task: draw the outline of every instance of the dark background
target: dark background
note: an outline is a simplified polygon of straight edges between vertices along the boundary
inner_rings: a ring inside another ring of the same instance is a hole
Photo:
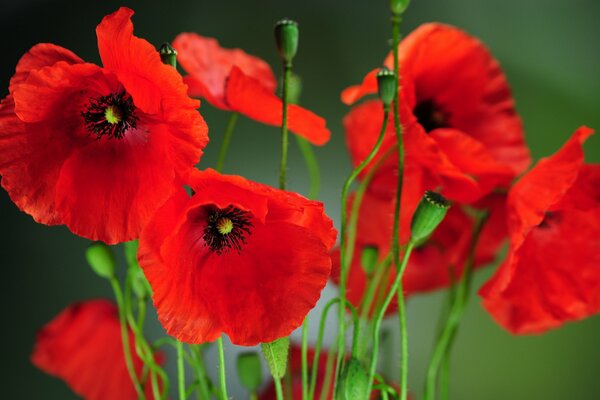
[[[218,38],[224,47],[240,47],[269,61],[279,73],[272,37],[272,24],[281,17],[292,17],[301,23],[301,46],[294,68],[304,79],[303,104],[326,118],[334,136],[328,145],[317,150],[322,170],[322,195],[329,214],[339,223],[339,192],[350,166],[343,142],[341,119],[347,109],[339,100],[340,90],[361,80],[365,73],[379,64],[385,56],[390,29],[387,1],[326,1],[312,0],[280,1],[270,0],[138,2],[2,1],[0,5],[0,36],[2,40],[0,71],[2,96],[6,95],[9,79],[20,56],[37,42],[52,42],[70,49],[87,61],[99,63],[94,29],[103,16],[126,4],[135,10],[135,33],[158,46],[184,30]],[[600,1],[505,0],[501,1],[461,0],[414,0],[405,17],[402,30],[405,34],[423,22],[440,21],[454,24],[483,40],[505,68],[527,131],[527,140],[536,159],[555,151],[580,124],[600,128],[600,48],[597,41],[600,36]],[[2,356],[0,399],[75,399],[63,383],[36,370],[29,362],[35,331],[72,301],[111,294],[108,285],[88,270],[82,254],[89,241],[71,235],[65,228],[40,226],[14,206],[5,192],[0,190],[0,248],[2,273],[0,299],[4,314],[1,332]],[[540,337],[513,337],[499,328],[482,310],[475,295],[461,328],[453,358],[451,394],[454,399],[524,400],[539,399],[600,399],[600,319],[596,317],[566,326]],[[225,169],[268,184],[276,184],[279,152],[278,130],[240,119]],[[441,294],[416,297],[409,304],[410,332],[410,384],[415,394],[420,395],[425,367],[428,362]],[[213,166],[227,116],[206,104],[201,108],[210,128],[211,140],[200,166]],[[305,193],[309,185],[299,152],[292,146],[290,165],[290,188]],[[588,161],[600,162],[600,140],[595,136],[586,146]],[[234,385],[233,359],[229,356],[228,376]],[[477,277],[477,285],[494,271],[490,267]],[[160,334],[161,327],[155,326],[152,334]],[[216,361],[208,363],[214,372]],[[246,397],[233,392],[236,398]]]

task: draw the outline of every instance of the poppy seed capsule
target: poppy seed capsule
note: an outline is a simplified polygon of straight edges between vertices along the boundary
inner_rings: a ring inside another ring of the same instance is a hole
[[[177,51],[167,42],[166,42],[160,47],[159,52],[160,55],[162,63],[167,64],[172,66],[175,68],[177,64],[176,58],[177,54]]]
[[[361,265],[365,274],[370,276],[373,272],[377,264],[378,259],[379,255],[378,248],[375,246],[365,246],[362,251],[361,256]]]
[[[359,360],[355,358],[351,358],[344,366],[340,378],[340,382],[336,396],[336,400],[363,400],[367,398],[366,393],[368,385],[368,376],[366,371]]]
[[[380,99],[383,103],[385,107],[389,107],[394,99],[396,92],[396,81],[394,72],[386,67],[382,67],[377,74],[378,90],[378,94]]]
[[[395,15],[399,15],[403,13],[408,7],[410,3],[410,0],[390,0],[390,6],[391,12]]]
[[[416,209],[412,219],[411,228],[412,233],[411,240],[416,243],[428,237],[443,220],[451,204],[440,194],[432,191],[426,191]]]
[[[274,30],[276,43],[279,54],[281,56],[285,63],[290,63],[297,53],[299,36],[298,23],[292,20],[286,18],[279,21],[275,24]]]

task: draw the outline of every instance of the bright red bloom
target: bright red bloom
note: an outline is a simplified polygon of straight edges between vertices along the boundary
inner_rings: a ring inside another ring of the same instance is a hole
[[[449,286],[452,277],[457,280],[461,277],[468,255],[474,223],[473,217],[462,211],[459,205],[451,207],[446,217],[427,242],[417,247],[413,252],[403,276],[403,288],[406,297],[419,293],[426,292]],[[394,208],[394,200],[384,200],[367,192],[362,201],[358,220],[356,246],[348,274],[347,297],[350,302],[357,307],[365,307],[364,303],[367,286],[367,277],[361,264],[361,254],[366,247],[373,247],[378,250],[380,267],[391,250]],[[505,201],[504,196],[499,195],[487,198],[480,206],[490,210],[490,215],[480,237],[475,254],[474,267],[478,268],[488,264],[494,260],[500,246],[506,237],[505,214],[504,209]],[[409,225],[418,199],[411,199],[411,190],[403,191],[401,224],[404,228],[401,240],[406,244],[410,232]],[[395,265],[391,263],[387,274],[384,278],[385,285],[378,285],[376,297],[388,292],[395,278]],[[332,276],[335,283],[339,283],[339,249],[335,249],[332,258],[333,265]],[[395,297],[386,312],[388,314],[395,312],[397,306]],[[375,308],[374,301],[371,305],[371,313]]]
[[[424,169],[435,187],[440,186],[443,194],[451,200],[471,203],[483,197],[497,187],[508,187],[512,179],[524,170],[530,162],[529,153],[523,139],[522,123],[516,112],[507,82],[497,62],[480,42],[456,28],[439,24],[425,24],[407,36],[399,45],[399,55],[401,80],[400,111],[406,150],[406,163],[414,163]],[[344,121],[348,145],[354,165],[358,164],[372,148],[378,136],[383,117],[380,101],[370,101],[353,108]],[[374,70],[366,78],[361,86],[348,88],[341,97],[348,105],[366,94],[376,93],[377,87]],[[380,154],[387,152],[396,143],[393,124],[390,118],[388,133]],[[398,158],[393,153],[386,165],[395,166]],[[392,69],[392,54],[383,63]],[[395,190],[395,182],[389,190]]]
[[[309,310],[313,308],[330,274],[331,263],[329,252],[335,241],[336,233],[331,221],[325,214],[321,203],[308,200],[294,193],[282,191],[235,176],[221,175],[212,170],[191,173],[188,184],[196,192],[191,198],[182,191],[173,196],[158,212],[144,230],[140,239],[139,261],[154,291],[153,299],[161,322],[169,334],[184,342],[201,343],[215,340],[225,332],[235,344],[248,345],[271,341],[287,335],[301,324]]]
[[[112,302],[101,299],[73,304],[64,310],[38,332],[35,346],[31,359],[34,365],[49,374],[63,379],[73,391],[87,400],[136,400],[137,395],[126,367],[117,308]],[[137,375],[141,376],[143,362],[132,349],[132,359]],[[146,388],[147,398],[153,399],[149,383]],[[134,336],[130,331],[130,342],[133,350]]]
[[[133,35],[132,10],[122,7],[116,12],[105,17],[97,28],[98,45],[104,68],[85,62],[68,50],[51,44],[38,44],[21,58],[9,87],[10,95],[0,103],[0,171],[3,186],[20,209],[31,215],[38,222],[51,225],[64,224],[77,235],[110,243],[132,240],[138,237],[142,227],[158,206],[171,196],[179,186],[177,179],[197,163],[208,140],[206,124],[196,109],[200,103],[187,96],[187,88],[176,70],[161,62],[158,52],[150,43]]]
[[[178,61],[189,74],[184,79],[189,85],[189,95],[203,97],[216,107],[240,113],[256,121],[273,126],[281,126],[282,116],[282,100],[274,94],[277,84],[273,73],[266,62],[239,49],[227,49],[220,47],[216,39],[203,37],[194,33],[182,33],[174,40],[173,45],[178,52]],[[303,137],[313,144],[324,145],[331,136],[324,119],[305,109],[296,105],[288,105],[288,126],[291,131]]]
[[[540,333],[559,326],[568,321],[578,320],[600,312],[600,164],[584,165],[583,142],[593,133],[589,128],[581,127],[557,153],[541,161],[510,190],[507,203],[510,247],[507,259],[480,291],[484,306],[497,322],[511,332],[517,334]]]

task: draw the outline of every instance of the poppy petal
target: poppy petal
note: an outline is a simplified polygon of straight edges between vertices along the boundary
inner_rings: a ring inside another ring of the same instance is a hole
[[[283,102],[276,95],[264,87],[255,79],[246,75],[238,68],[234,66],[231,71],[226,87],[226,100],[231,109],[262,123],[275,126],[281,126]],[[304,138],[314,145],[322,145],[329,141],[330,132],[326,127],[326,121],[322,118],[302,107],[291,104],[288,108],[288,127],[290,131]]]

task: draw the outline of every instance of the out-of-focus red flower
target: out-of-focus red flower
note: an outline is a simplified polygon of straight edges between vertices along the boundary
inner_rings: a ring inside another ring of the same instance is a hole
[[[475,221],[457,205],[451,207],[444,220],[428,240],[413,251],[403,277],[403,286],[405,297],[449,286],[452,278],[456,280],[460,279],[467,259]],[[348,275],[347,298],[356,307],[364,307],[368,278],[361,264],[361,255],[366,246],[378,249],[380,268],[391,250],[394,208],[394,200],[384,200],[367,192],[361,204],[357,228],[358,228],[355,251]],[[506,236],[505,195],[492,195],[481,201],[478,206],[489,211],[489,216],[479,239],[475,254],[474,267],[479,268],[494,260],[499,249]],[[410,233],[409,224],[418,200],[410,195],[410,185],[403,194],[401,225],[406,233],[401,236],[401,243],[407,243]],[[396,273],[394,263],[389,263],[389,272],[377,289],[375,298],[383,296],[392,285]],[[340,264],[339,249],[335,249],[332,255],[332,277],[335,283],[339,283]],[[395,297],[385,313],[389,315],[395,312],[397,306]],[[373,312],[375,308],[374,301],[369,312]]]
[[[335,241],[336,233],[331,221],[325,214],[321,203],[308,200],[294,193],[278,190],[235,176],[221,175],[211,169],[203,172],[195,171],[189,178],[189,185],[196,192],[191,198],[183,191],[172,197],[158,212],[144,230],[140,239],[139,261],[154,291],[153,299],[157,308],[159,319],[169,334],[184,342],[201,343],[215,340],[222,332],[226,333],[235,344],[248,345],[271,341],[287,335],[301,324],[309,310],[313,308],[330,274],[331,263],[329,252]]]
[[[64,380],[73,391],[87,400],[136,400],[137,395],[126,367],[122,343],[120,323],[116,306],[108,300],[99,299],[73,304],[64,310],[38,332],[31,360],[34,365],[49,374]],[[134,336],[130,331],[131,354],[135,370],[140,377],[144,363],[133,350]],[[148,399],[153,399],[149,381],[145,389]],[[158,354],[157,358],[159,362],[163,355]]]
[[[221,47],[216,39],[204,37],[194,33],[182,33],[174,40],[173,45],[178,52],[178,61],[189,75],[184,78],[189,87],[189,95],[204,98],[217,108],[238,112],[261,123],[281,127],[282,117],[282,100],[274,94],[277,84],[273,73],[266,62],[239,49],[226,49]],[[291,131],[303,137],[313,144],[322,146],[330,139],[330,133],[323,118],[297,105],[288,105],[288,126]]]
[[[121,7],[117,12],[106,16],[96,29],[103,67],[85,62],[67,49],[50,44],[38,44],[22,57],[10,82],[10,95],[0,103],[0,171],[3,186],[20,209],[31,215],[38,222],[51,225],[64,224],[77,235],[110,243],[128,241],[138,237],[142,227],[155,210],[174,193],[179,185],[177,179],[197,163],[208,140],[206,124],[197,110],[199,103],[187,96],[187,87],[175,69],[161,62],[159,54],[150,43],[133,35],[132,10]]]
[[[507,82],[497,62],[480,42],[456,28],[439,24],[425,24],[407,36],[399,45],[400,73],[401,77],[400,112],[406,150],[406,163],[414,163],[424,168],[446,197],[455,201],[471,203],[480,199],[497,187],[508,187],[511,181],[530,164],[529,152],[524,142],[522,124],[516,112]],[[380,101],[369,101],[353,108],[344,121],[348,145],[354,165],[362,161],[375,143],[382,123],[383,115]],[[365,79],[362,85],[347,89],[342,95],[343,102],[350,104],[367,94],[376,93],[377,85],[374,70]],[[396,144],[392,119],[380,155]],[[391,53],[383,64],[393,68]],[[393,153],[387,164],[395,166],[397,158]]]
[[[541,161],[510,190],[507,204],[510,245],[508,258],[480,291],[484,306],[501,326],[515,334],[540,333],[569,321],[582,319],[600,311],[600,164],[584,165],[583,142],[593,133],[589,128],[581,127],[557,153]]]

